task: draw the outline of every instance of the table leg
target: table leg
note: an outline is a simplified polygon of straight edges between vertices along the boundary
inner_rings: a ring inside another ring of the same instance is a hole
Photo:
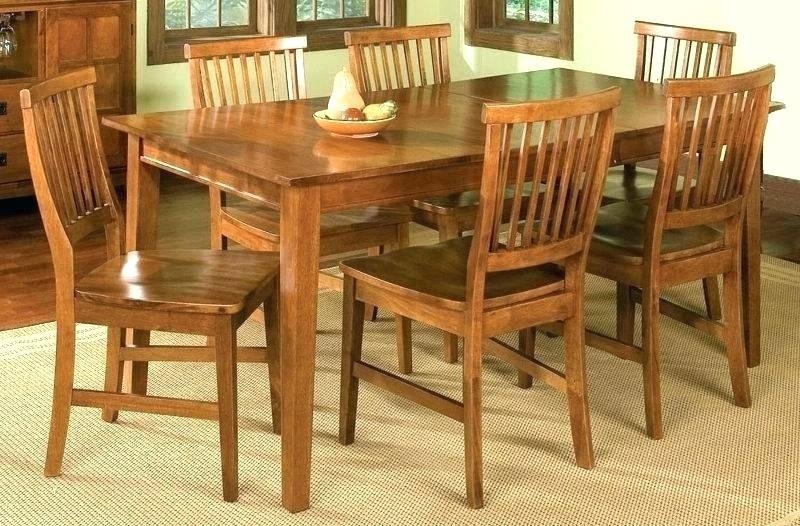
[[[126,198],[127,205],[126,212],[126,251],[154,249],[156,245],[156,233],[160,180],[160,172],[157,168],[141,162],[142,140],[138,137],[129,135],[128,143]],[[148,366],[147,362],[130,362],[125,364],[125,384],[132,393],[144,395],[147,391],[147,380]],[[149,345],[150,331],[134,330],[130,340],[133,345]]]
[[[309,507],[314,383],[315,346],[316,340],[320,213],[320,192],[318,187],[285,187],[281,193],[280,244],[280,296],[282,420],[281,425],[282,457],[282,504],[291,512],[303,511]]]
[[[757,163],[751,192],[748,199],[743,232],[742,296],[744,305],[744,324],[745,341],[748,367],[758,366],[761,361],[760,335],[761,300],[760,285],[761,229],[761,203],[763,168],[763,152]]]

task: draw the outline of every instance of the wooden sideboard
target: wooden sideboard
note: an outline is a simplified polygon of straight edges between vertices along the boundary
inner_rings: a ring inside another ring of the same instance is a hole
[[[14,1],[0,0],[0,15],[13,13],[11,22],[18,41],[18,50],[14,56],[0,58],[0,199],[32,194],[19,97],[20,90],[43,80],[71,70],[91,65],[96,68],[98,81],[94,91],[100,116],[135,113],[135,1],[98,1],[48,0],[41,2],[20,0]],[[125,136],[103,126],[103,142],[111,171],[121,172],[126,160]]]

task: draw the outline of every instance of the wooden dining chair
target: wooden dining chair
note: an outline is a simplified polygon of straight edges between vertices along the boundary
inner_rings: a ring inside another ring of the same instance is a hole
[[[773,65],[746,74],[705,79],[667,80],[664,88],[667,99],[666,124],[653,196],[648,204],[628,201],[603,206],[600,210],[589,257],[588,272],[619,282],[617,339],[592,334],[587,337],[589,344],[625,359],[639,363],[643,367],[647,433],[655,439],[663,437],[660,383],[659,314],[663,313],[724,340],[736,406],[749,407],[751,403],[742,329],[741,250],[742,227],[746,201],[760,153],[766,124],[771,86],[775,73]],[[660,298],[662,290],[718,274],[723,276],[723,321],[716,322]],[[642,303],[642,347],[633,345],[634,301]]]
[[[670,78],[704,78],[730,75],[734,48],[737,34],[732,32],[636,21],[634,27],[634,33],[637,37],[637,50],[635,70],[635,79],[647,82],[660,83]],[[631,163],[609,171],[604,192],[604,203],[624,201],[649,201],[655,182],[656,161],[645,161],[638,166]],[[703,280],[703,292],[709,317],[717,321],[721,318],[720,290],[717,276]]]
[[[307,98],[304,58],[307,41],[306,36],[284,37],[259,37],[201,40],[185,44],[185,56],[188,60],[194,108],[201,108],[302,99]],[[410,213],[407,207],[372,206],[322,214],[320,230],[320,255],[324,257],[364,250],[373,255],[408,245]],[[210,187],[212,248],[226,250],[229,239],[252,250],[278,252],[280,244],[280,214],[279,210],[227,195],[216,187]],[[401,371],[407,372],[403,350],[404,334],[409,331],[408,323],[397,318],[398,348]],[[342,280],[325,272],[319,272],[319,286],[342,291]],[[377,309],[368,306],[372,320],[377,316]]]
[[[362,93],[448,83],[451,79],[448,43],[451,36],[451,28],[449,24],[432,25],[397,28],[373,28],[344,32],[345,43],[349,50],[350,66]],[[462,233],[473,229],[479,200],[479,192],[468,191],[416,200],[412,204],[413,221],[438,231],[440,242],[460,237]],[[449,363],[456,363],[458,359],[458,339],[453,335],[445,334],[444,359]],[[504,213],[507,221],[510,213],[513,191],[509,190],[506,197]],[[531,193],[530,185],[525,186],[523,197],[526,205]]]
[[[583,97],[519,104],[486,104],[482,121],[487,125],[484,166],[474,236],[455,239],[431,246],[412,247],[385,255],[347,260],[340,263],[345,276],[345,292],[339,441],[351,445],[354,437],[359,380],[365,380],[465,424],[467,500],[471,507],[482,508],[481,363],[485,351],[567,394],[576,462],[582,468],[592,468],[594,461],[586,392],[583,330],[584,273],[590,239],[610,158],[614,127],[614,110],[620,103],[620,88],[614,88]],[[363,302],[390,306],[399,313],[465,338],[463,369],[463,403],[446,397],[365,362],[362,357]],[[563,374],[522,351],[488,338],[540,324],[546,320],[563,320],[566,328],[566,368]],[[508,186],[514,188],[508,236],[501,232],[503,200]],[[528,200],[530,206],[522,206],[525,182],[544,186],[544,198]]]
[[[202,250],[161,250],[125,252],[123,215],[105,161],[94,99],[95,70],[91,67],[58,76],[20,92],[28,156],[30,160],[33,183],[53,259],[56,283],[56,329],[57,333],[53,405],[45,469],[46,477],[61,474],[71,406],[102,408],[103,420],[115,422],[119,409],[214,420],[219,422],[224,500],[235,501],[238,496],[237,395],[237,361],[269,362],[271,390],[277,394],[277,295],[274,290],[279,261],[275,254]],[[122,394],[122,368],[125,361],[141,362],[160,361],[216,362],[218,402]],[[109,326],[104,391],[74,389],[75,322]],[[125,346],[125,328],[203,334],[214,338],[214,347]],[[258,306],[268,302],[268,347],[237,350],[236,330]],[[104,231],[107,245],[107,261],[84,275],[75,275],[76,243],[97,231]],[[274,412],[274,422],[277,428],[279,414]]]

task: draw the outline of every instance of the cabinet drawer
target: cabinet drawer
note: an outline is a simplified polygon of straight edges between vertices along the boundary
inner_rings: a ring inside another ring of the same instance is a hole
[[[28,84],[14,84],[12,85],[0,86],[0,133],[23,131],[23,124],[19,94],[20,90],[28,87]]]
[[[29,179],[29,168],[24,135],[23,133],[0,136],[0,184],[10,182]]]

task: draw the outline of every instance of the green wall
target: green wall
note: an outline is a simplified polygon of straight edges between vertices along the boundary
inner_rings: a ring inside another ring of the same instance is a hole
[[[767,173],[800,179],[800,173],[794,167],[793,151],[795,139],[800,133],[800,75],[793,49],[784,40],[795,31],[793,16],[773,16],[785,10],[785,0],[762,0],[757,5],[749,0],[575,0],[575,62],[569,62],[496,50],[469,47],[464,44],[463,31],[464,0],[408,0],[408,20],[411,25],[450,22],[454,36],[451,43],[451,65],[454,80],[561,66],[621,76],[632,76],[635,40],[631,33],[634,21],[638,19],[683,25],[718,28],[736,31],[739,38],[734,57],[734,72],[740,72],[770,62],[778,66],[778,79],[774,87],[773,98],[785,102],[790,108],[771,117],[765,151],[765,166]],[[146,66],[146,0],[138,0],[138,95],[139,111],[160,111],[189,107],[191,103],[188,85],[188,71],[185,64]],[[339,50],[309,53],[306,64],[310,96],[328,95],[334,74],[348,62],[345,52]]]

